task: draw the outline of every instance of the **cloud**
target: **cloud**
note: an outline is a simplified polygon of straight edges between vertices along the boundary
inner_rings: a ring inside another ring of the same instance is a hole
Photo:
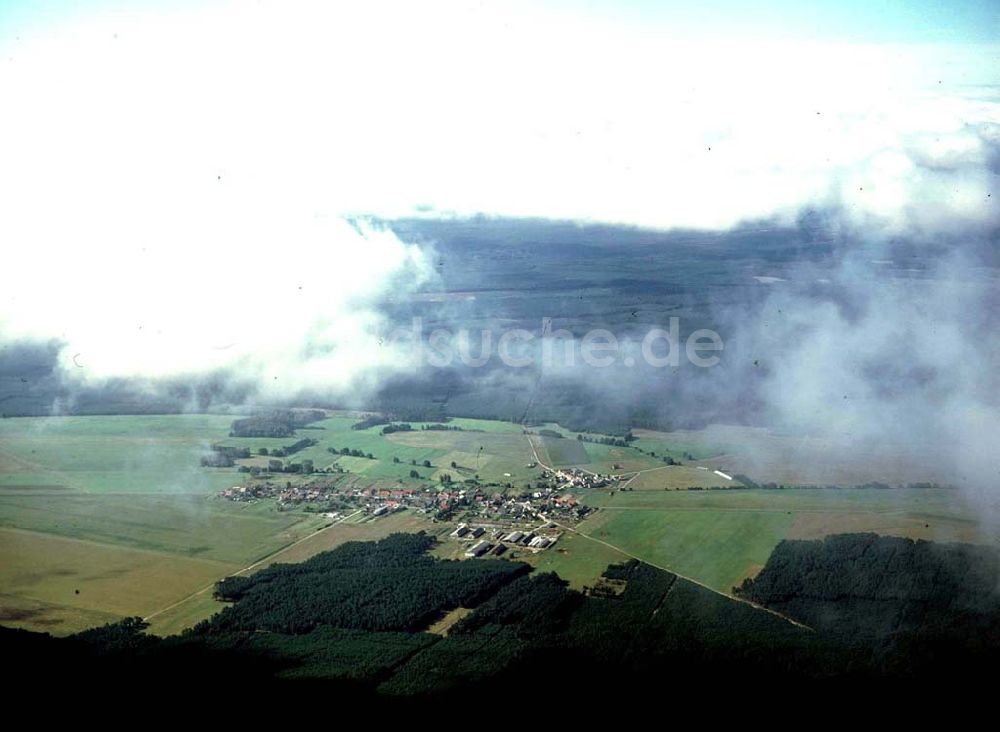
[[[303,210],[395,216],[430,207],[433,214],[535,216],[670,228],[725,229],[746,220],[778,217],[790,222],[801,207],[841,206],[854,219],[893,227],[934,225],[951,216],[996,224],[997,203],[986,203],[992,179],[984,157],[1000,126],[997,90],[977,86],[997,71],[997,46],[765,42],[716,38],[676,39],[663,27],[605,23],[590,16],[453,4],[376,3],[346,8],[306,2],[93,15],[17,41],[6,39],[3,193],[38,217],[74,203],[84,210],[113,194],[128,208],[152,206],[156,218],[193,212],[170,205],[180,190],[191,194],[193,205],[214,206],[220,194],[239,201],[254,193],[295,201]]]
[[[405,367],[406,354],[382,346],[379,335],[388,328],[377,304],[390,293],[406,292],[435,277],[425,251],[401,242],[391,231],[279,208],[262,201],[206,208],[195,221],[181,215],[152,224],[146,212],[123,210],[111,200],[100,233],[105,246],[91,247],[77,239],[87,224],[64,212],[37,222],[31,234],[40,240],[11,254],[24,277],[11,278],[4,288],[4,316],[0,323],[0,334],[6,339],[57,338],[63,343],[59,363],[69,380],[89,384],[116,377],[154,379],[226,371],[259,382],[262,396],[288,396],[308,387],[340,394],[383,371]],[[63,247],[52,242],[73,242],[75,246]]]
[[[371,226],[352,227],[344,217],[401,214],[528,216],[623,223],[664,229],[726,230],[753,219],[793,225],[804,209],[825,211],[844,230],[883,242],[899,235],[932,242],[945,231],[982,236],[1000,223],[995,192],[1000,99],[994,86],[997,46],[760,42],[729,37],[680,39],[663,30],[542,11],[442,4],[261,3],[251,8],[221,4],[171,10],[109,11],[3,37],[0,130],[0,237],[7,254],[0,318],[3,338],[59,338],[63,369],[74,378],[161,377],[230,370],[258,382],[266,395],[320,387],[346,392],[388,370],[407,368],[409,355],[378,345],[385,324],[379,300],[433,279],[429,254]],[[834,303],[819,299],[803,310],[816,333],[796,354],[806,374],[791,393],[804,413],[824,400],[810,379],[822,376],[823,389],[860,388],[850,367],[814,364],[815,355],[848,330],[859,347],[870,347],[871,322],[847,322]],[[904,318],[920,316],[903,293],[878,302],[851,288],[846,298]]]

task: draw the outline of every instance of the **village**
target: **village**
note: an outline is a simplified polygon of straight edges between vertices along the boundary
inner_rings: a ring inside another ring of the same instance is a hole
[[[552,470],[543,467],[536,482],[516,491],[510,486],[483,486],[471,481],[461,484],[446,482],[436,485],[360,486],[339,476],[316,475],[308,480],[277,482],[261,475],[219,492],[219,498],[242,502],[274,500],[280,510],[303,509],[307,511],[323,511],[325,516],[336,518],[343,511],[361,511],[374,518],[406,509],[430,516],[435,521],[459,522],[448,538],[466,544],[465,557],[479,557],[490,553],[498,556],[515,546],[535,553],[552,547],[560,537],[559,524],[576,525],[596,509],[582,504],[578,498],[579,492],[617,486],[620,476],[593,473],[577,469]]]

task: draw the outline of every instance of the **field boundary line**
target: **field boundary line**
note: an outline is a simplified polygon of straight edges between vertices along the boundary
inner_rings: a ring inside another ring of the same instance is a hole
[[[624,555],[674,575],[716,594],[770,614],[783,620],[795,626],[812,632],[814,629],[782,613],[737,596],[719,590],[691,577],[685,575],[677,571],[650,561],[603,540],[551,519],[546,518],[542,513],[537,514],[544,520],[565,530],[599,543]]]

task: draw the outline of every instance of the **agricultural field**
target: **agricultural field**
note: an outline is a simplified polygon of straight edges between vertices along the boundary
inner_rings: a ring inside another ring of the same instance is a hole
[[[661,461],[639,452],[629,447],[621,447],[596,443],[580,442],[587,456],[587,461],[580,466],[597,473],[606,474],[614,473],[623,474],[641,470],[646,470],[663,466]]]
[[[552,549],[536,554],[519,555],[517,559],[531,564],[538,572],[554,572],[569,583],[573,589],[580,590],[586,587],[593,587],[608,565],[625,561],[629,559],[628,555],[581,535],[566,532]]]
[[[280,562],[298,561],[347,541],[380,538],[393,532],[425,530],[440,536],[453,528],[408,511],[373,520],[357,515],[333,526],[318,514],[279,509],[273,501],[231,502],[216,497],[217,492],[245,479],[235,468],[204,468],[199,460],[213,444],[250,448],[257,465],[269,458],[255,456],[263,446],[270,451],[307,437],[319,443],[282,459],[286,462],[312,460],[317,469],[333,466],[347,472],[326,477],[345,489],[433,483],[446,473],[458,480],[478,476],[485,484],[522,488],[538,479],[533,443],[542,462],[558,466],[579,466],[597,472],[637,473],[624,492],[582,491],[577,497],[600,510],[578,527],[586,536],[566,532],[554,550],[517,556],[544,571],[555,571],[577,588],[591,586],[607,565],[633,555],[724,591],[759,569],[781,538],[808,538],[849,531],[866,531],[939,540],[996,541],[979,533],[973,510],[961,504],[959,492],[946,489],[893,489],[673,490],[734,486],[711,472],[713,467],[762,479],[792,475],[760,468],[777,455],[797,459],[788,439],[740,428],[684,433],[637,432],[635,445],[648,452],[585,441],[555,424],[543,427],[566,436],[525,435],[521,425],[497,421],[455,418],[452,430],[426,430],[412,422],[413,430],[381,435],[382,425],[354,431],[359,414],[337,413],[286,438],[231,438],[229,414],[0,419],[0,622],[65,634],[134,613],[149,617],[153,633],[175,633],[210,615],[220,607],[211,597],[212,583],[223,576]],[[873,479],[861,457],[837,455],[812,462],[812,473]],[[328,448],[356,450],[373,458],[332,454]],[[685,461],[684,466],[663,466],[664,454]],[[744,437],[761,452],[754,453],[739,441]]]
[[[538,446],[539,442],[545,454],[547,464],[556,467],[583,465],[589,463],[591,459],[582,442],[575,439],[542,436],[532,438]]]
[[[0,616],[5,624],[47,627],[52,631],[77,631],[90,626],[99,616],[102,623],[117,617],[149,614],[174,601],[179,597],[240,568],[236,565],[204,559],[196,559],[18,530],[0,529],[0,584],[3,588],[3,598],[0,602]]]
[[[792,517],[783,512],[687,511],[607,509],[588,520],[579,529],[588,535],[600,539],[648,562],[705,584],[720,591],[727,592],[745,577],[762,568],[774,547],[784,536],[792,522]]]
[[[526,467],[535,460],[526,436],[519,429],[515,432],[505,430],[489,432],[419,430],[415,424],[415,431],[394,433],[384,438],[390,445],[392,450],[423,450],[432,451],[431,464],[457,478],[478,474],[483,482],[505,483],[512,482],[522,484],[537,477],[539,470]],[[459,465],[459,471],[449,467],[453,459]],[[417,467],[418,471],[423,475],[423,468]]]
[[[92,495],[82,494],[53,497],[33,495],[0,496],[0,527],[17,528],[69,538],[80,539],[123,547],[236,564],[249,564],[300,538],[320,522],[317,516],[275,510],[273,506],[262,503],[244,504],[223,501],[207,497],[156,495]]]
[[[699,464],[733,473],[745,474],[758,483],[775,483],[787,485],[859,485],[871,482],[895,484],[933,482],[946,486],[970,482],[976,477],[957,474],[946,466],[952,465],[939,444],[894,444],[874,440],[864,444],[846,434],[841,438],[821,438],[777,433],[759,427],[715,425],[706,429],[694,431],[658,432],[637,429],[632,432],[638,439],[634,444],[643,449],[678,457],[678,452],[689,452]]]
[[[666,490],[681,490],[693,487],[706,488],[721,487],[725,488],[742,485],[736,480],[729,480],[717,475],[711,470],[704,470],[684,465],[676,466],[662,466],[650,469],[644,469],[626,482],[628,489],[635,491]]]
[[[232,417],[213,415],[160,415],[156,416],[107,416],[39,418],[8,418],[0,420],[0,494],[35,490],[56,491],[80,491],[92,493],[212,493],[232,484],[234,474],[227,471],[208,471],[199,469],[199,462],[211,443],[227,434]]]
[[[663,465],[662,461],[643,454],[632,448],[609,445],[577,439],[576,433],[548,426],[547,429],[563,433],[566,437],[560,438],[544,435],[532,435],[531,439],[542,461],[546,464],[556,468],[576,467],[603,474],[626,473],[658,467]]]
[[[166,607],[314,532],[321,524],[318,516],[277,512],[272,506],[226,503],[213,498],[157,494],[80,494],[54,496],[20,495],[0,496],[0,622],[64,635],[128,615],[147,615]]]
[[[692,459],[700,461],[737,451],[735,446],[724,442],[722,437],[715,437],[712,433],[698,432],[679,432],[667,433],[635,428],[632,433],[636,439],[630,444],[647,452],[654,452],[658,457],[667,456],[683,462]]]
[[[235,469],[202,468],[199,461],[211,445],[227,438],[231,415],[161,415],[40,418],[7,418],[0,421],[0,612],[2,623],[66,634],[128,615],[148,615],[185,598],[226,575],[246,567],[303,538],[323,524],[317,515],[278,511],[273,504],[233,503],[217,499],[214,494],[241,481]]]
[[[236,438],[218,437],[218,445],[248,447],[255,455],[260,448],[272,450],[306,437],[317,440],[318,444],[300,451],[287,459],[293,461],[312,460],[317,469],[337,466],[348,472],[369,478],[409,483],[416,481],[436,481],[444,472],[457,479],[479,475],[484,482],[501,483],[530,480],[538,473],[527,468],[533,457],[521,427],[510,423],[475,419],[454,419],[448,423],[452,430],[423,430],[426,423],[412,422],[413,430],[382,435],[383,424],[355,431],[352,426],[358,421],[356,417],[332,417],[299,430],[295,438]],[[356,450],[373,458],[330,454],[331,450]],[[416,470],[421,478],[411,479],[410,470]],[[424,461],[430,462],[431,468],[424,466]],[[451,468],[452,461],[459,467]]]
[[[609,494],[606,490],[585,495],[585,502],[601,509],[578,527],[581,532],[649,562],[689,577],[724,593],[761,568],[778,542],[784,538],[817,538],[831,534],[858,531],[946,541],[996,542],[996,538],[978,530],[974,507],[962,503],[962,495],[957,490],[938,488],[863,489],[857,488],[818,488],[810,489],[754,490],[745,489],[688,491],[640,490]]]

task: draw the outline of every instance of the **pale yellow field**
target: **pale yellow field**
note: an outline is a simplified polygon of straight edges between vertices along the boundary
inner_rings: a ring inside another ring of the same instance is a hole
[[[14,529],[0,529],[0,584],[4,589],[5,624],[65,634],[121,617],[151,613],[239,568],[233,565],[210,560],[186,558],[155,552],[113,546]]]
[[[960,484],[968,478],[947,468],[953,463],[937,444],[894,444],[880,440],[860,441],[849,436],[820,438],[801,435],[777,434],[758,427],[716,425],[704,430],[663,432],[636,429],[633,434],[643,439],[687,448],[700,448],[722,455],[698,462],[731,474],[743,473],[759,483],[768,482],[809,485],[857,485],[876,481],[890,484],[929,482]]]
[[[436,528],[430,519],[410,511],[405,511],[357,523],[346,522],[336,524],[330,528],[308,538],[271,557],[255,569],[260,569],[274,563],[290,563],[303,561],[323,551],[328,551],[349,541],[370,541],[382,538],[397,532],[416,532],[424,529],[430,533]],[[451,528],[446,525],[440,525],[442,530]]]
[[[729,481],[713,473],[711,469],[703,470],[688,466],[666,466],[637,474],[635,478],[628,481],[627,485],[629,489],[638,491],[645,490],[683,489],[693,487],[729,487],[740,484],[735,481]]]
[[[459,607],[447,613],[429,626],[426,632],[438,635],[447,636],[450,630],[457,622],[471,613],[473,609],[461,607]]]
[[[812,539],[839,533],[874,532],[879,534],[937,541],[985,543],[995,538],[986,535],[982,526],[970,519],[935,516],[920,517],[901,513],[825,512],[804,512],[797,514],[786,536],[790,539]]]

